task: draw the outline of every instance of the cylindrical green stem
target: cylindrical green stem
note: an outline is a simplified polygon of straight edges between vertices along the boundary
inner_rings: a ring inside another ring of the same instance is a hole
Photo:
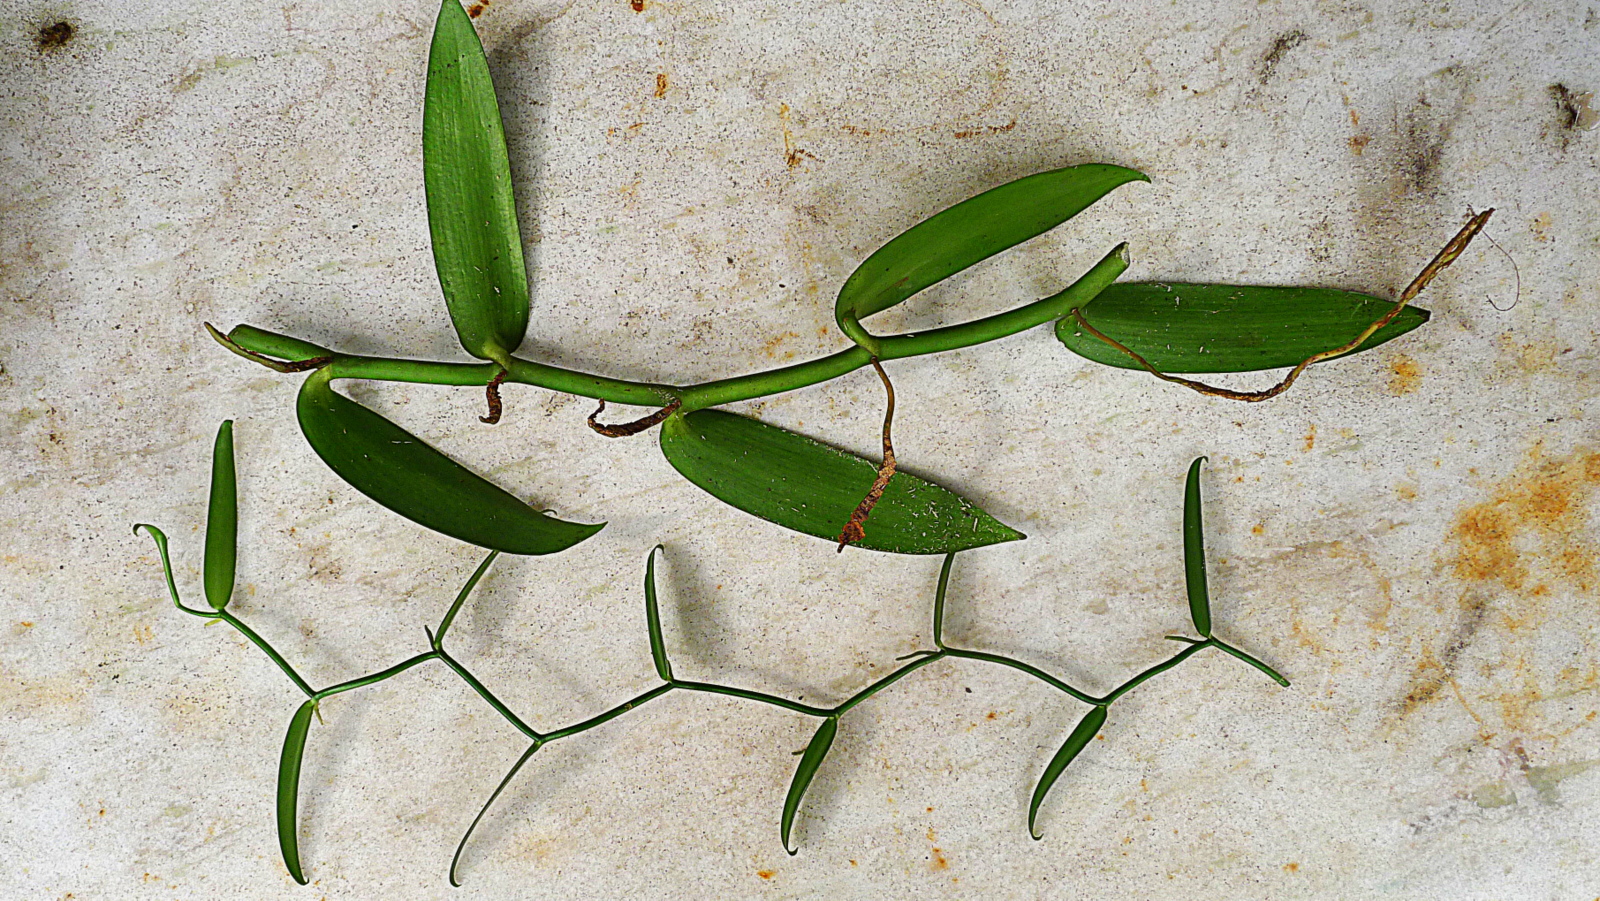
[[[925,656],[908,663],[873,683],[839,705],[830,714],[838,717],[868,698],[919,668],[941,659],[947,655],[947,651],[942,650],[929,653]]]
[[[599,376],[511,357],[505,361],[506,381],[535,385],[562,392],[623,404],[660,406],[680,399],[683,412],[787,392],[833,379],[870,364],[871,355],[865,348],[858,346],[802,364],[680,388]],[[963,348],[1009,336],[1064,316],[1069,309],[1086,303],[1116,279],[1128,267],[1126,244],[1117,247],[1070,287],[1057,294],[1001,314],[920,333],[875,338],[881,360],[896,359]],[[468,386],[484,386],[503,370],[500,363],[451,363],[339,354],[301,340],[241,324],[228,337],[247,350],[292,361],[332,355],[332,377]]]
[[[522,733],[531,739],[542,740],[544,736],[531,728],[502,702],[469,671],[446,652],[441,649],[436,652],[439,658],[448,666],[497,712]]]
[[[316,693],[311,687],[290,665],[284,657],[280,654],[252,629],[227,610],[219,611],[219,618],[231,625],[260,649],[284,672],[307,697],[314,698]]]
[[[544,736],[544,740],[548,742],[583,732],[603,724],[629,711],[669,692],[676,686],[670,683],[665,683],[623,704],[580,723],[551,732]]]
[[[834,714],[833,710],[813,706],[760,692],[702,682],[675,680],[671,686],[686,690],[723,695],[755,701],[816,717],[826,717]]]
[[[1209,641],[1221,650],[1245,662],[1261,671],[1283,687],[1290,687],[1290,682],[1271,667],[1253,656],[1214,637]]]
[[[1080,690],[1032,665],[1004,656],[982,652],[951,648],[945,648],[946,653],[950,656],[994,663],[1012,668],[1034,677],[1080,701],[1093,705],[1101,704],[1101,700]]]
[[[1121,686],[1103,698],[1089,701],[1100,706],[1108,706],[1131,690],[1154,676],[1173,668],[1200,651],[1213,644],[1211,640],[1191,645],[1164,662],[1151,667],[1131,678]]]
[[[427,652],[417,655],[379,672],[343,682],[315,692],[312,696],[312,700],[320,700],[330,696],[370,685],[385,680],[417,665],[436,658],[438,652]]]

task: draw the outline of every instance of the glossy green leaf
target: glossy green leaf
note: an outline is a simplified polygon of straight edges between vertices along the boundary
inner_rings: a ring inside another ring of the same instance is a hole
[[[1107,719],[1107,706],[1095,706],[1086,714],[1048,764],[1033,794],[1029,808],[1028,828],[1031,836],[1036,840],[1043,838],[1036,828],[1037,814],[1047,795],[1064,770],[1072,761],[1093,739]]]
[[[302,431],[317,454],[345,481],[385,507],[425,527],[478,546],[514,554],[549,554],[569,548],[599,531],[604,524],[577,524],[546,516],[500,488],[478,476],[382,416],[332,390],[327,369],[308,376],[298,396],[297,411]]]
[[[1183,515],[1184,561],[1188,599],[1194,626],[1203,638],[1211,637],[1211,616],[1207,580],[1199,478],[1202,464],[1206,458],[1198,457],[1192,463],[1187,474]]]
[[[515,350],[525,335],[529,313],[529,295],[503,127],[483,47],[469,17],[457,0],[443,0],[431,45],[424,101],[423,156],[427,211],[436,266],[447,306],[464,349],[478,358],[496,359]]]
[[[1039,173],[1004,184],[943,210],[889,241],[866,259],[845,282],[836,301],[836,319],[848,336],[862,344],[860,320],[893,306],[935,284],[994,255],[1056,227],[1119,186],[1132,181],[1149,181],[1141,172],[1117,166],[1094,163]]]
[[[837,733],[838,721],[837,716],[829,716],[824,719],[803,753],[785,800],[781,824],[781,840],[786,851],[792,856],[797,853],[797,849],[790,846],[790,837],[792,825],[804,795],[832,744]]]
[[[277,822],[281,853],[287,868],[294,879],[302,885],[308,883],[302,871],[298,848],[297,829],[298,788],[303,754],[316,702],[309,699],[302,704],[293,717],[285,738],[279,769],[277,792]]]
[[[690,481],[733,507],[793,530],[834,542],[876,477],[877,464],[814,440],[756,420],[717,410],[702,410],[668,419],[661,428],[660,445],[669,462]],[[1026,537],[946,489],[903,471],[895,473],[867,522],[865,538],[854,546],[904,554],[942,554]]]
[[[1241,372],[1293,367],[1315,354],[1347,344],[1393,307],[1393,302],[1361,294],[1325,288],[1273,287],[1164,283],[1128,283],[1109,286],[1081,309],[1090,326],[1141,355],[1156,369],[1165,373],[1208,373]],[[1093,361],[1121,368],[1141,368],[1128,355],[1083,330],[1070,315],[1058,321],[1057,336],[1071,351]],[[1429,321],[1428,311],[1406,306],[1395,320],[1371,336],[1351,354],[1374,348]]]
[[[651,651],[656,670],[660,678],[668,683],[674,680],[664,644],[656,591],[654,561],[655,553],[662,548],[658,546],[651,550],[648,558],[644,589],[645,593],[648,631]]]
[[[237,493],[232,430],[233,422],[223,421],[218,431],[214,445],[212,477],[208,510],[203,571],[204,594],[213,610],[223,610],[231,598],[235,582],[237,530]]]

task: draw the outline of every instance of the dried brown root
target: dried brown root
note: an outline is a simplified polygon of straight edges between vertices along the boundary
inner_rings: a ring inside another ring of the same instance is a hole
[[[208,322],[204,326],[212,338],[228,350],[246,359],[260,364],[280,373],[294,373],[315,370],[333,361],[332,356],[321,356],[298,361],[279,361],[246,349],[233,341]]]
[[[1157,378],[1186,387],[1206,395],[1244,402],[1259,402],[1271,399],[1286,391],[1309,366],[1352,351],[1396,318],[1407,304],[1412,300],[1442,271],[1455,261],[1487,223],[1494,210],[1490,208],[1473,216],[1422,270],[1404,290],[1395,304],[1385,315],[1369,325],[1351,341],[1339,347],[1314,354],[1293,368],[1278,384],[1260,391],[1238,391],[1214,386],[1160,372],[1136,352],[1092,327],[1077,307],[1069,311],[1078,325],[1091,335],[1124,353]]]
[[[503,408],[499,387],[505,380],[508,374],[503,368],[493,379],[486,384],[486,397],[489,412],[487,416],[480,416],[480,421],[486,424],[497,424],[501,419]]]
[[[861,541],[865,536],[864,528],[867,518],[879,500],[896,470],[896,461],[891,436],[891,427],[895,405],[895,397],[892,384],[877,359],[873,357],[871,364],[884,384],[887,396],[887,403],[882,433],[883,459],[871,488],[852,514],[840,534],[837,552],[841,553],[848,544]]]
[[[662,422],[681,407],[681,399],[674,399],[671,403],[656,412],[635,421],[614,425],[608,425],[598,422],[597,418],[606,408],[605,400],[600,400],[598,408],[587,418],[587,425],[596,432],[607,437],[626,437],[640,433]]]

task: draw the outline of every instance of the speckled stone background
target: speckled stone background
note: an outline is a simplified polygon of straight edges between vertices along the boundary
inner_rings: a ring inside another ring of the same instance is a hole
[[[1011,671],[963,661],[931,665],[851,713],[802,813],[795,858],[777,840],[781,800],[814,721],[731,699],[677,693],[537,755],[467,850],[459,893],[444,882],[453,843],[521,747],[516,733],[437,665],[328,702],[307,751],[301,836],[311,887],[295,888],[277,857],[272,793],[282,733],[300,696],[243,638],[173,611],[140,520],[171,533],[181,585],[196,604],[210,441],[220,419],[236,418],[242,495],[239,611],[319,685],[377,669],[416,652],[479,554],[382,511],[337,480],[303,444],[291,411],[298,380],[248,365],[207,340],[200,322],[250,323],[354,351],[460,360],[431,267],[421,181],[420,98],[434,8],[430,3],[0,0],[0,895],[14,899],[815,897],[1589,899],[1600,895],[1600,578],[1593,535],[1600,485],[1595,333],[1600,317],[1600,139],[1580,94],[1600,89],[1600,4],[1575,2],[1047,2],[1043,0],[496,0],[478,18],[505,111],[535,304],[525,356],[626,377],[689,383],[839,350],[830,305],[841,279],[874,247],[928,214],[1004,180],[1060,165],[1103,160],[1149,172],[1072,223],[882,316],[882,331],[957,321],[1053,293],[1122,238],[1133,244],[1133,278],[1330,285],[1392,295],[1476,208],[1497,207],[1488,236],[1424,294],[1432,324],[1377,351],[1316,370],[1269,405],[1230,404],[1071,357],[1045,328],[983,348],[896,363],[899,455],[1031,536],[961,557],[951,589],[951,639],[1023,657],[1099,692],[1174,650],[1161,636],[1185,629],[1179,531],[1183,467],[1204,452],[1218,629],[1295,680],[1285,691],[1221,654],[1205,654],[1129,696],[1051,796],[1038,844],[1024,830],[1028,793],[1083,707]],[[536,726],[553,729],[653,686],[639,587],[647,548],[664,542],[661,603],[677,672],[831,704],[925,644],[937,560],[848,552],[750,520],[678,479],[647,437],[605,441],[584,428],[589,402],[511,386],[503,425],[482,427],[478,391],[372,383],[349,390],[541,506],[610,527],[568,554],[498,564],[452,633],[458,655]],[[867,454],[876,447],[882,389],[865,373],[739,408]]]

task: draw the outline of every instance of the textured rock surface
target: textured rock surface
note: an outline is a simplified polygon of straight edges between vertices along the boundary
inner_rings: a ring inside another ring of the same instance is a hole
[[[478,18],[505,108],[535,302],[526,356],[632,378],[691,382],[837,350],[831,294],[865,253],[927,214],[1000,181],[1059,165],[1103,160],[1150,173],[1067,226],[881,317],[879,332],[956,321],[1053,292],[1123,237],[1132,242],[1135,278],[1329,285],[1384,294],[1400,289],[1473,207],[1500,209],[1483,240],[1423,296],[1434,322],[1378,351],[1316,370],[1272,404],[1231,405],[1070,357],[1044,328],[986,348],[896,363],[901,463],[956,488],[1031,538],[963,556],[951,589],[950,635],[968,645],[1016,654],[1100,691],[1172,650],[1159,636],[1184,628],[1179,525],[1183,467],[1205,453],[1217,628],[1296,680],[1284,691],[1221,655],[1203,656],[1118,703],[1103,733],[1056,787],[1034,844],[1023,827],[1031,784],[1083,708],[1010,672],[971,663],[936,663],[851,713],[801,815],[795,859],[777,843],[781,799],[813,721],[730,700],[676,694],[537,756],[478,834],[455,894],[443,876],[456,837],[521,747],[512,731],[443,669],[427,668],[327,703],[307,756],[301,844],[313,887],[294,890],[276,855],[271,799],[279,742],[299,696],[243,639],[174,612],[138,520],[166,527],[195,603],[210,440],[219,419],[236,418],[242,501],[239,611],[319,685],[382,667],[416,651],[478,556],[376,508],[337,481],[307,450],[292,421],[296,380],[247,365],[205,339],[199,324],[248,322],[353,351],[458,359],[428,252],[420,161],[421,83],[434,9],[425,3],[2,2],[0,40],[0,839],[5,892],[28,898],[716,897],[1591,898],[1600,879],[1600,629],[1595,546],[1600,438],[1595,432],[1600,132],[1585,131],[1575,97],[1600,86],[1600,7],[1593,2],[1200,4],[887,0],[494,2]],[[832,703],[925,643],[937,561],[847,552],[749,520],[679,480],[648,438],[603,441],[582,426],[590,403],[513,385],[502,425],[481,427],[479,392],[386,384],[352,390],[538,504],[609,528],[565,556],[500,565],[455,626],[457,651],[528,720],[550,728],[594,713],[654,685],[638,589],[648,547],[663,541],[663,614],[677,672]],[[872,454],[882,389],[863,373],[739,409]]]

